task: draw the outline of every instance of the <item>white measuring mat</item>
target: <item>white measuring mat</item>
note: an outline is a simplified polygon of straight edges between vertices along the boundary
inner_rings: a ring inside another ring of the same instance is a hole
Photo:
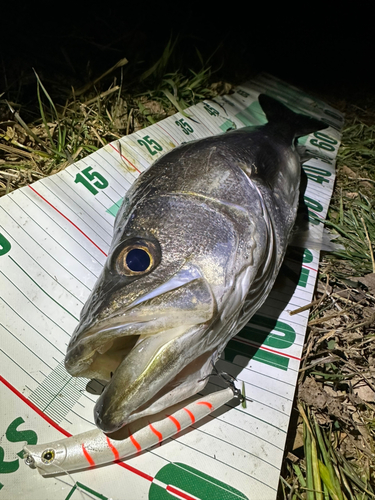
[[[147,128],[112,143],[56,174],[0,198],[0,395],[0,496],[43,500],[122,499],[141,499],[160,500],[173,498],[219,500],[260,498],[275,499],[309,311],[290,316],[289,312],[310,303],[317,275],[319,252],[310,249],[286,259],[276,286],[263,306],[241,332],[231,340],[217,367],[237,377],[239,389],[244,384],[247,397],[252,399],[246,407],[226,405],[202,421],[163,443],[122,463],[54,478],[44,478],[23,463],[21,450],[24,444],[40,444],[93,429],[93,407],[97,397],[85,391],[87,380],[69,377],[63,362],[69,338],[77,323],[81,309],[100,273],[111,241],[114,218],[126,191],[141,172],[162,155],[184,142],[222,133],[231,128],[263,124],[266,120],[257,100],[259,93],[266,93],[278,99],[294,110],[328,122],[331,127],[301,139],[313,157],[303,165],[308,178],[305,199],[314,231],[321,234],[323,228],[319,220],[326,216],[335,178],[335,162],[343,119],[342,113],[269,75],[263,75],[236,88],[234,94],[198,104],[186,110],[187,117],[179,113]],[[212,379],[205,389],[205,394],[224,386],[220,379]]]

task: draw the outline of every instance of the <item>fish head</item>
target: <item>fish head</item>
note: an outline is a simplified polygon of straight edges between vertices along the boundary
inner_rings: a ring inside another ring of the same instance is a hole
[[[209,204],[184,195],[169,194],[164,196],[146,196],[135,204],[124,204],[116,218],[114,236],[104,268],[82,311],[80,321],[72,336],[65,360],[66,369],[72,375],[103,380],[107,383],[95,406],[94,417],[97,426],[105,432],[113,432],[142,416],[157,412],[195,394],[204,387],[212,367],[227,340],[214,333],[212,326],[218,319],[220,308],[234,281],[236,255],[240,244],[235,222]]]

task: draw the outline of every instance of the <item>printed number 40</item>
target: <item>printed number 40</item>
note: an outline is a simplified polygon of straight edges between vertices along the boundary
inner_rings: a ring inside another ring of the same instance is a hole
[[[74,183],[81,183],[94,195],[98,194],[98,189],[102,190],[108,187],[109,183],[100,173],[95,171],[91,173],[92,167],[88,167],[76,175]]]

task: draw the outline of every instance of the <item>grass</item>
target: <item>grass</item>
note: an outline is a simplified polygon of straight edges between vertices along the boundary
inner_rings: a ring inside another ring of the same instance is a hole
[[[375,391],[374,377],[375,299],[375,280],[373,287],[371,279],[374,272],[375,213],[375,148],[373,120],[375,113],[371,112],[360,121],[354,109],[347,117],[337,161],[337,181],[326,223],[328,227],[341,236],[336,240],[344,245],[344,250],[323,256],[320,266],[319,279],[316,294],[317,302],[310,314],[307,340],[305,345],[298,386],[298,417],[297,436],[286,457],[285,468],[278,496],[285,499],[325,499],[343,500],[375,498],[374,453]]]
[[[10,120],[8,126],[0,128],[0,196],[31,182],[62,170],[67,166],[114,140],[143,128],[179,111],[183,113],[187,107],[206,98],[212,98],[220,93],[226,93],[232,87],[228,84],[212,83],[212,71],[210,66],[202,61],[201,55],[197,51],[198,70],[179,68],[171,72],[167,69],[172,65],[174,52],[178,39],[168,43],[161,57],[148,69],[139,75],[139,68],[131,69],[126,75],[126,81],[133,82],[124,87],[124,73],[127,61],[123,59],[89,84],[77,89],[62,89],[58,83],[53,84],[49,90],[35,71],[37,100],[34,107],[29,114],[37,117],[27,125],[22,118],[19,104],[0,98],[0,109],[7,109]],[[114,77],[105,90],[99,90],[115,70],[120,70],[120,76]],[[65,101],[61,102],[61,95],[67,96]]]
[[[305,345],[298,386],[298,425],[290,430],[297,435],[293,445],[288,448],[278,497],[286,499],[344,500],[374,498],[375,372],[375,286],[368,277],[375,272],[374,254],[375,228],[375,138],[374,113],[359,112],[353,106],[349,111],[337,160],[338,177],[326,225],[339,235],[338,241],[344,245],[344,249],[322,258],[316,295],[310,316],[307,340]],[[177,40],[170,40],[160,58],[142,71],[132,73],[124,59],[84,87],[67,89],[62,94],[60,85],[46,84],[35,74],[37,100],[28,115],[35,118],[24,123],[21,105],[0,95],[0,108],[8,113],[0,128],[0,195],[54,173],[112,141],[156,122],[199,101],[230,90],[231,85],[215,81],[212,69],[197,52],[198,70],[185,69],[176,63]]]

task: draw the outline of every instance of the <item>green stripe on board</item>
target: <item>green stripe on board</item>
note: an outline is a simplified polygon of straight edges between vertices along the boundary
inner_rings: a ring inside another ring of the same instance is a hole
[[[121,198],[120,200],[113,205],[108,209],[107,208],[106,212],[115,217],[122,203],[124,198]]]
[[[79,321],[79,319],[77,318],[69,311],[58,302],[43,289],[27,272],[10,256],[8,257],[26,274],[31,281],[53,301],[59,306],[72,317],[77,321]]]

